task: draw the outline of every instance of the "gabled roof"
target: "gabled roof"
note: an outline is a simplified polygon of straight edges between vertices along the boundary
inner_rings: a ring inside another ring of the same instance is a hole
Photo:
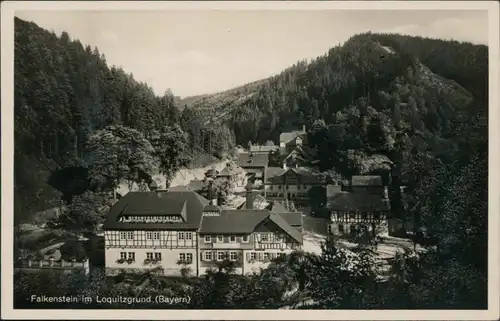
[[[235,175],[239,174],[243,172],[243,169],[240,167],[233,167],[227,166],[216,175],[219,177],[226,177]]]
[[[108,230],[162,230],[185,229],[197,229],[201,219],[203,207],[209,204],[209,201],[200,195],[193,191],[160,191],[156,192],[130,192],[125,195],[109,210],[102,228]],[[128,208],[132,208],[134,213],[138,213],[143,209],[147,209],[148,215],[171,215],[170,212],[176,212],[181,203],[185,205],[185,222],[181,223],[141,223],[119,222],[119,220],[126,212]]]
[[[265,184],[272,184],[281,185],[285,184],[286,176],[290,173],[294,173],[297,177],[298,183],[303,184],[323,184],[323,179],[319,176],[312,172],[303,168],[292,168],[284,171],[280,174],[276,171],[274,176],[267,176],[266,174],[266,179]]]
[[[281,203],[277,202],[272,202],[265,208],[267,209],[274,213],[278,214],[283,213],[289,212]]]
[[[269,219],[277,225],[290,236],[298,242],[302,244],[303,242],[303,237],[301,232],[296,228],[291,226],[282,216],[277,214],[271,213],[269,217]]]
[[[199,232],[203,234],[249,234],[255,231],[256,228],[268,219],[274,223],[286,233],[300,243],[303,242],[302,234],[297,228],[293,227],[282,217],[267,210],[257,210],[252,209],[248,210],[223,210],[219,216],[204,216],[202,219],[201,226]]]
[[[225,210],[221,212],[219,216],[204,216],[202,220],[201,227],[199,231],[201,233],[214,234],[219,233],[224,234],[228,233],[241,234],[248,234],[253,232],[257,226],[269,216],[269,211],[265,210],[249,210],[243,209],[241,210]]]
[[[382,180],[381,176],[375,175],[361,175],[357,176],[352,176],[351,183],[352,186],[382,186]]]
[[[281,133],[280,136],[280,143],[284,143],[286,144],[292,141],[298,137],[302,137],[306,135],[306,132],[302,130],[295,130],[297,131],[285,132]]]
[[[327,200],[327,207],[332,210],[339,211],[390,211],[390,206],[389,201],[385,199],[380,195],[367,193],[361,193],[339,192]]]

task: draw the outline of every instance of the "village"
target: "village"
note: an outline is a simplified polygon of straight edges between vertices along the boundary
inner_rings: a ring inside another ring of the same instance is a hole
[[[379,175],[365,175],[346,178],[336,174],[326,176],[317,170],[314,150],[307,145],[306,127],[301,130],[281,133],[279,145],[251,145],[249,149],[239,149],[237,157],[194,170],[181,170],[168,188],[159,176],[152,181],[148,191],[128,190],[126,186],[118,188],[116,202],[107,213],[100,231],[86,235],[55,235],[43,220],[36,226],[26,224],[18,229],[24,238],[32,238],[37,245],[21,250],[15,266],[16,270],[36,272],[49,269],[55,271],[88,275],[92,268],[104,268],[108,276],[151,273],[165,277],[199,277],[227,261],[233,266],[232,273],[243,275],[257,273],[279,257],[298,250],[321,255],[321,245],[327,237],[335,236],[339,246],[346,249],[357,247],[361,241],[376,244],[378,259],[387,270],[396,254],[414,246],[408,239],[399,237],[411,231],[411,226],[391,217],[389,194],[390,180]],[[131,286],[144,287],[144,278],[130,282]],[[51,211],[56,216],[59,209]]]

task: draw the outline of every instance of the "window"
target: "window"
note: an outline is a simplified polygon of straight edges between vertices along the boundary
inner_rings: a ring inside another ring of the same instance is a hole
[[[262,235],[261,233],[261,241],[264,242],[269,242],[269,237],[267,233],[263,233]]]
[[[230,236],[229,238],[229,242],[232,243],[236,243],[236,236]]]
[[[220,261],[224,260],[225,256],[225,253],[223,252],[217,252],[217,260]]]
[[[282,186],[280,185],[279,184],[278,189],[282,189]]]
[[[179,256],[179,261],[184,262],[186,261],[186,254],[184,253],[180,253]]]
[[[134,238],[134,232],[127,232],[127,239],[129,240],[133,240]]]
[[[146,239],[152,239],[152,232],[146,232]]]
[[[229,257],[231,261],[236,261],[237,255],[238,254],[234,251],[231,251],[230,253],[230,257]]]
[[[192,240],[192,233],[188,232],[186,233],[185,234],[185,239],[188,240]]]
[[[255,261],[257,257],[256,253],[255,252],[251,252],[250,255],[250,260]]]
[[[127,253],[125,252],[120,252],[120,259],[125,260],[127,259]]]
[[[264,252],[263,255],[264,260],[268,260],[270,257],[269,253],[270,254],[271,253]]]
[[[154,257],[155,255],[155,260],[160,261],[162,260],[162,256],[161,253],[155,253]]]
[[[125,240],[126,238],[126,232],[120,232],[120,238],[121,240]]]
[[[248,243],[249,241],[249,236],[248,235],[244,235],[242,238],[242,242],[244,243]]]
[[[273,190],[273,185],[270,185],[270,190]]]
[[[211,237],[212,236],[208,235],[204,237],[204,243],[211,243]],[[207,253],[209,253],[208,251]]]
[[[219,235],[218,237],[217,235],[217,243],[223,243],[224,241],[224,240],[223,236]]]
[[[185,238],[185,233],[183,232],[179,232],[178,235],[178,240],[184,240]]]
[[[278,252],[280,253],[276,253],[278,258],[283,256],[286,254],[282,253]]]
[[[307,187],[304,183],[303,188],[303,189],[307,189]]]
[[[206,251],[208,252],[204,252],[204,257],[205,261],[211,261],[212,259],[212,252]]]
[[[289,190],[289,186],[287,184],[286,189],[287,190]]]
[[[153,253],[151,252],[147,252],[146,255],[146,259],[149,260],[153,260]]]
[[[186,256],[186,263],[192,263],[193,259],[193,257],[192,253],[187,253]]]
[[[338,227],[340,233],[344,233],[344,225],[343,224],[339,224]]]
[[[128,260],[135,261],[135,253],[133,252],[128,252]]]

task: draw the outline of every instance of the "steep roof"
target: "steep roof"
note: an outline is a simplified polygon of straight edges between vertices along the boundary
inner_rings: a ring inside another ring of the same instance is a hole
[[[201,224],[200,233],[223,233],[246,234],[252,233],[259,224],[269,216],[269,211],[265,210],[249,210],[243,209],[241,210],[225,210],[221,212],[219,216],[204,216]]]
[[[291,237],[295,239],[297,242],[302,243],[303,241],[302,235],[300,231],[293,227],[282,217],[267,210],[258,210],[250,209],[248,210],[225,210],[221,212],[219,216],[204,216],[202,219],[201,226],[199,232],[205,234],[249,234],[255,231],[257,227],[268,219],[274,223]]]
[[[351,183],[351,185],[356,186],[382,186],[382,180],[381,176],[375,175],[360,175],[358,176],[352,176]]]
[[[277,214],[271,213],[269,217],[269,219],[277,225],[290,236],[298,242],[302,244],[303,242],[303,238],[302,234],[299,230],[294,227],[291,226],[282,216]]]
[[[381,196],[376,194],[365,193],[361,193],[339,192],[327,200],[327,207],[333,210],[338,211],[390,211],[390,206],[389,201],[385,199]]]
[[[237,165],[243,168],[254,167],[266,167],[269,162],[269,156],[268,154],[246,153],[240,153],[238,156]]]
[[[197,229],[201,219],[203,207],[209,204],[209,201],[200,195],[193,191],[160,191],[156,192],[129,192],[118,201],[109,211],[102,229],[109,230],[163,230],[186,229]],[[176,212],[182,202],[185,207],[185,222],[181,223],[140,223],[120,222],[119,220],[123,215],[127,215],[129,207],[134,215],[138,215],[142,210],[147,211],[148,215],[176,215],[171,213]]]
[[[274,184],[281,185],[285,184],[286,176],[290,173],[294,173],[297,177],[299,184],[322,184],[324,180],[321,177],[310,171],[302,168],[290,168],[292,169],[284,170],[280,175],[278,171],[274,172],[275,176],[267,176],[266,174],[266,179],[265,184]]]
[[[232,167],[226,166],[225,168],[220,171],[217,175],[219,177],[224,177],[231,176],[239,174],[243,172],[243,169],[240,167]]]
[[[301,137],[306,135],[306,132],[302,130],[295,130],[297,131],[285,132],[281,133],[280,136],[280,143],[284,143],[286,144],[292,141],[298,137]]]

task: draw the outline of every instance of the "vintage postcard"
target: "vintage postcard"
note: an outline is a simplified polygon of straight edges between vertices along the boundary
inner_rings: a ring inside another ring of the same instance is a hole
[[[13,319],[327,320],[423,320],[493,320],[499,318],[498,193],[498,169],[488,165],[499,164],[499,6],[497,2],[294,1],[288,2],[64,1],[30,2],[4,1],[2,5],[2,318]]]

